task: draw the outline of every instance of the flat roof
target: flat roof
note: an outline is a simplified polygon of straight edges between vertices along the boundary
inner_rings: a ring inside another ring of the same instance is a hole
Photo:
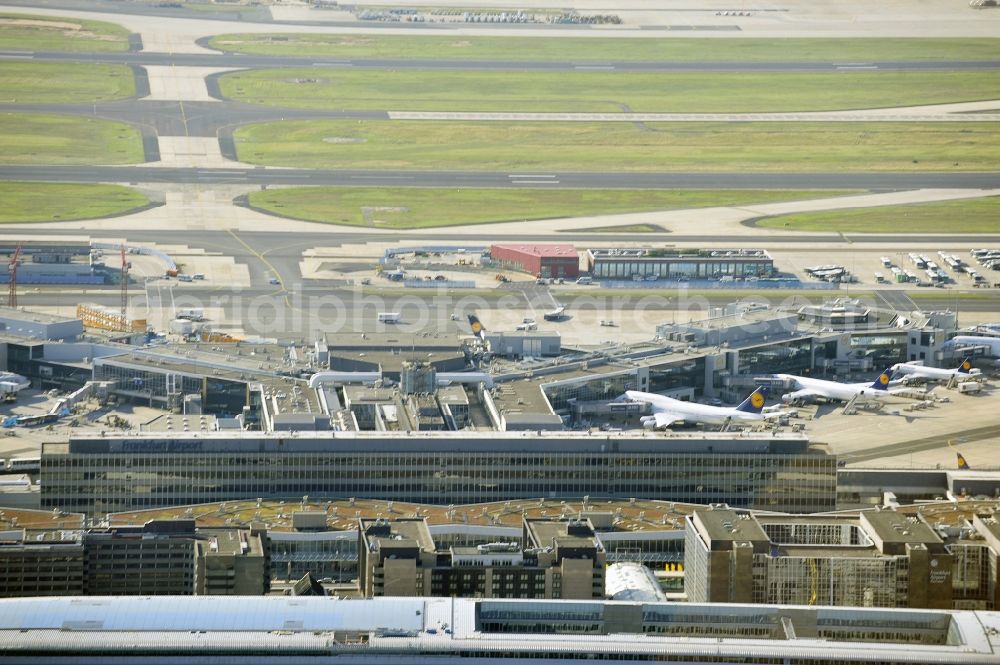
[[[695,511],[696,520],[702,525],[705,535],[713,542],[738,541],[769,542],[769,538],[760,525],[749,514],[728,509],[717,509],[710,508],[703,510]]]
[[[575,246],[567,243],[551,244],[544,244],[522,243],[513,244],[505,243],[497,243],[492,245],[490,249],[496,248],[515,251],[526,254],[543,258],[578,258],[578,253]]]
[[[862,521],[867,523],[878,538],[887,543],[907,543],[938,544],[942,542],[932,528],[915,516],[906,514],[891,510],[875,510],[862,512]]]
[[[902,649],[908,661],[970,665],[994,663],[1000,650],[1000,612],[651,602],[406,598],[340,599],[325,597],[229,597],[225,596],[65,597],[0,599],[0,638],[8,655],[55,650],[80,654],[133,654],[137,646],[158,654],[171,654],[171,663],[191,658],[183,652],[236,654],[251,649],[258,654],[281,654],[292,648],[322,658],[348,653],[354,658],[398,653],[416,657],[430,651],[458,655],[463,651],[509,658],[511,653],[572,654],[577,658],[605,654],[614,661],[639,653],[643,658],[689,656],[713,658],[828,658],[832,650],[846,663],[898,661]],[[620,617],[622,611],[629,616],[651,617],[614,634],[575,634],[571,636],[536,631],[549,625],[554,615],[593,623]],[[762,638],[749,631],[762,625],[778,625],[788,616],[804,630]],[[948,634],[945,644],[925,644],[891,636],[902,626],[910,633]],[[640,632],[649,621],[665,620],[678,627],[691,626],[690,631],[661,635]],[[484,631],[479,618],[487,614],[493,621],[510,622],[517,634]],[[701,629],[707,615],[712,623],[731,627],[732,635],[705,635]],[[813,637],[819,624],[831,631],[823,638]]]
[[[612,442],[620,453],[695,453],[708,456],[731,454],[808,454],[827,458],[826,452],[810,446],[808,437],[800,433],[738,432],[654,432],[643,430],[616,432],[564,431],[539,433],[535,432],[464,431],[361,432],[355,431],[294,432],[177,432],[171,433],[115,432],[70,434],[69,442],[42,442],[42,455],[76,454],[162,453],[201,454],[214,452],[233,454],[245,453],[255,455],[294,452],[381,454],[392,452],[492,453],[539,452],[590,452],[609,454]]]
[[[593,519],[599,525],[602,517],[615,526],[598,528],[601,533],[618,533],[623,534],[684,529],[684,517],[704,506],[679,502],[650,500],[582,500],[522,499],[450,506],[423,504],[389,500],[351,499],[302,502],[300,497],[291,497],[287,500],[265,499],[258,504],[256,500],[228,501],[109,514],[110,524],[141,525],[150,520],[179,519],[194,519],[198,528],[236,526],[245,527],[256,521],[265,524],[269,532],[294,532],[293,521],[294,513],[309,512],[326,514],[327,529],[349,531],[357,528],[356,512],[363,518],[384,518],[415,517],[425,518],[430,526],[495,527],[521,528],[524,517],[556,519],[580,516]]]
[[[29,321],[37,323],[48,324],[68,323],[80,320],[76,316],[63,316],[19,308],[13,308],[6,306],[0,306],[0,320],[12,320]]]
[[[348,332],[326,333],[326,343],[330,354],[353,349],[366,349],[405,352],[429,350],[454,351],[461,349],[461,340],[458,334],[443,332],[429,332],[413,333],[401,331],[367,332],[356,333]]]

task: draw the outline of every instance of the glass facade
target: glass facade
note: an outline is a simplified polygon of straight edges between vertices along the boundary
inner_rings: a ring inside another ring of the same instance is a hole
[[[907,354],[908,348],[907,331],[901,330],[899,334],[885,334],[851,335],[850,341],[851,349],[853,354],[871,357],[875,370],[881,370],[897,363],[906,362],[908,358]]]
[[[778,373],[803,374],[808,374],[813,366],[812,340],[807,338],[784,341],[780,344],[767,345],[745,349],[738,351],[738,374],[743,375],[765,375]]]
[[[836,496],[836,457],[819,454],[724,453],[702,452],[617,452],[615,442],[606,453],[546,452],[393,452],[260,452],[257,446],[217,453],[162,453],[146,452],[42,454],[42,506],[99,514],[153,507],[261,497],[272,498],[307,495],[325,499],[352,496],[440,504],[463,504],[526,498],[571,498],[586,495],[611,498],[642,497],[704,504],[722,502],[738,507],[797,512],[809,512],[834,509]]]
[[[614,280],[629,280],[637,276],[642,277],[654,276],[660,279],[710,279],[724,276],[741,277],[770,277],[774,274],[773,262],[770,258],[748,257],[732,257],[716,258],[694,256],[674,257],[602,257],[595,259],[592,269],[593,277]]]

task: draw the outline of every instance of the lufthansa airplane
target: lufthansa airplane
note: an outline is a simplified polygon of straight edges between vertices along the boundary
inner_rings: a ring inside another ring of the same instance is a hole
[[[778,374],[773,376],[791,382],[796,389],[792,392],[782,395],[782,401],[787,402],[802,402],[823,399],[833,401],[849,401],[855,398],[866,400],[880,400],[896,396],[898,390],[889,387],[893,372],[892,368],[886,368],[873,383],[842,383],[834,381],[784,374]]]
[[[481,322],[475,314],[468,314],[468,321],[472,334],[481,340],[484,340],[486,328]]]
[[[950,381],[954,379],[972,378],[980,374],[981,370],[972,367],[972,356],[963,359],[962,363],[956,369],[944,369],[929,367],[912,363],[901,363],[893,366],[893,371],[902,376],[903,381],[912,380],[937,381]]]
[[[650,403],[652,414],[639,419],[646,428],[664,428],[680,422],[692,424],[698,423],[720,425],[732,422],[758,422],[780,414],[763,413],[767,388],[759,387],[737,407],[719,407],[683,401],[660,395],[638,391],[626,391],[622,397],[630,401]]]

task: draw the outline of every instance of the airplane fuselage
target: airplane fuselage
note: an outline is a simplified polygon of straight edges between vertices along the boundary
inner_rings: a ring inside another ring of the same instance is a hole
[[[751,413],[728,407],[719,407],[683,401],[660,395],[637,391],[626,391],[625,395],[632,401],[646,402],[650,404],[653,413],[660,412],[670,414],[687,423],[700,423],[716,425],[720,425],[736,421],[745,421],[754,422],[763,420],[763,415],[756,413]]]

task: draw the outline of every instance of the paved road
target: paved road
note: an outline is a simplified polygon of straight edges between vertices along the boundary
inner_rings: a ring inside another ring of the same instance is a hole
[[[700,72],[776,72],[920,71],[1000,70],[1000,60],[948,61],[878,61],[850,64],[814,61],[758,62],[751,61],[729,62],[695,61],[588,61],[415,59],[397,58],[349,58],[314,56],[305,57],[250,55],[227,53],[210,54],[135,52],[95,54],[2,50],[0,59],[66,62],[122,63],[135,65],[186,66],[238,68],[286,68],[321,67],[365,69],[415,70],[574,71]]]
[[[1000,180],[1000,172],[980,172],[928,173],[924,172],[826,173],[661,173],[542,172],[534,169],[530,175],[505,172],[374,170],[331,170],[243,168],[179,168],[140,166],[52,166],[0,165],[0,180],[28,180],[70,182],[195,183],[205,185],[230,184],[336,185],[369,186],[531,188],[609,188],[656,189],[679,188],[706,189],[861,189],[880,191],[933,188],[984,189],[996,187]]]

